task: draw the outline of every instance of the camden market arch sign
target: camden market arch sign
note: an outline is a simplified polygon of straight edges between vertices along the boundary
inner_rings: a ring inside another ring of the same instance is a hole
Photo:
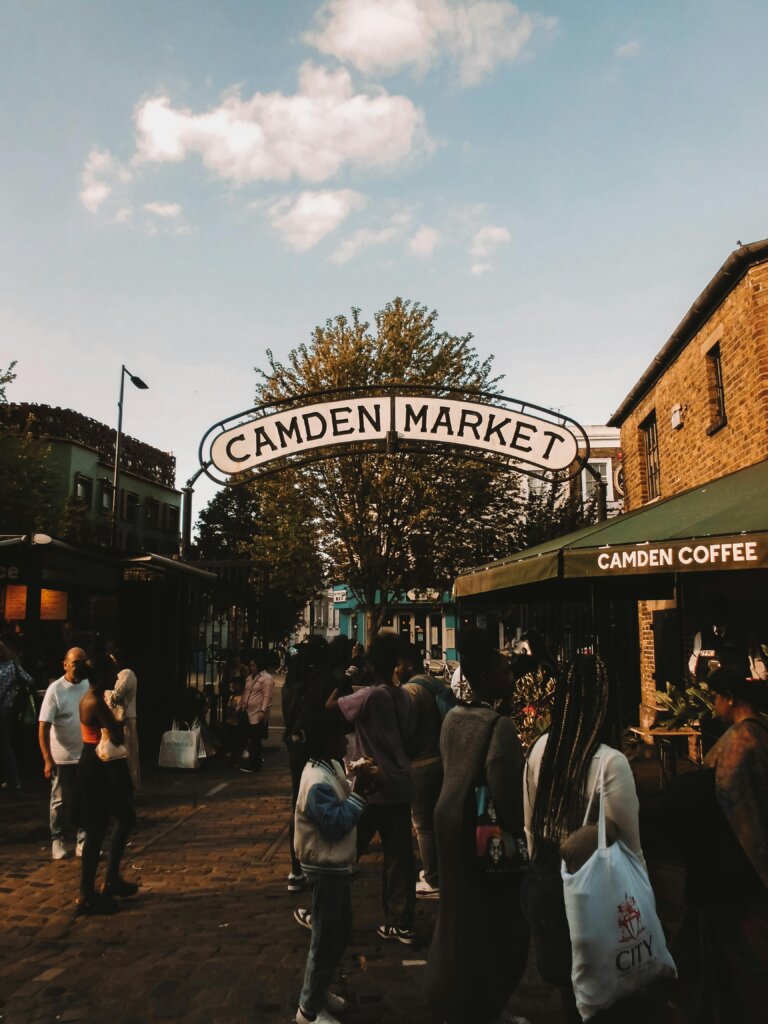
[[[583,427],[570,417],[520,400],[481,390],[445,390],[429,386],[399,384],[390,386],[375,385],[331,390],[301,395],[259,406],[215,423],[205,434],[198,449],[201,469],[216,483],[230,485],[354,452],[382,453],[451,451],[465,458],[548,481],[565,481],[579,474],[589,459],[589,440]]]

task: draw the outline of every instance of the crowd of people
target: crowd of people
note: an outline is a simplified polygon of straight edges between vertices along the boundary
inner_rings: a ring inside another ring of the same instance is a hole
[[[514,995],[532,949],[541,978],[559,990],[566,1022],[682,1021],[686,1024],[751,1024],[763,1019],[768,990],[768,731],[763,680],[752,678],[748,659],[732,651],[709,677],[715,710],[726,730],[699,770],[680,774],[679,783],[640,804],[630,763],[620,748],[615,688],[598,656],[579,654],[560,672],[536,635],[528,647],[505,657],[482,630],[465,629],[461,638],[461,666],[452,690],[422,673],[419,652],[396,636],[380,633],[351,672],[341,673],[338,654],[313,637],[289,663],[282,699],[295,805],[289,890],[308,886],[312,905],[295,909],[296,921],[313,932],[295,1021],[335,1024],[345,1000],[328,990],[350,935],[355,866],[378,831],[383,852],[380,939],[413,945],[415,899],[437,899],[438,913],[426,963],[426,994],[435,1020],[447,1024],[515,1022]],[[687,860],[686,918],[666,949],[643,854],[676,844]],[[595,937],[590,914],[605,901],[616,938]],[[614,888],[626,878],[638,880],[637,892],[600,891],[607,877]],[[546,722],[533,723],[532,698]],[[411,829],[416,837],[422,868],[417,870]]]
[[[351,934],[355,867],[378,833],[382,851],[380,940],[412,946],[428,939],[414,928],[417,899],[437,902],[437,917],[427,959],[425,990],[435,1021],[444,1024],[525,1024],[515,1013],[515,993],[532,951],[541,978],[559,991],[566,1022],[680,1021],[684,1024],[750,1024],[762,1019],[768,996],[768,737],[765,680],[755,678],[745,652],[723,650],[706,678],[723,731],[699,770],[681,773],[669,787],[640,802],[629,760],[621,750],[614,684],[598,656],[578,653],[561,671],[535,632],[511,651],[499,652],[483,629],[462,630],[460,668],[451,686],[428,675],[417,647],[384,630],[365,649],[346,640],[311,637],[290,655],[281,695],[284,732],[292,783],[289,892],[307,891],[311,903],[295,908],[294,918],[312,933],[296,1015],[297,1024],[335,1024],[346,1002],[329,989]],[[67,651],[61,677],[49,683],[39,712],[38,739],[50,792],[51,856],[58,861],[73,852],[82,858],[77,914],[111,914],[139,888],[120,874],[121,859],[135,821],[132,799],[140,784],[136,722],[137,680],[122,649],[91,660],[81,648]],[[259,654],[243,662],[233,658],[222,682],[221,746],[243,772],[258,773],[276,685]],[[658,922],[644,858],[679,851],[686,866],[685,916],[667,951]],[[640,879],[650,899],[623,890],[610,914],[618,915],[617,980],[610,992],[599,939],[585,934],[584,911],[605,901],[605,870]],[[19,779],[6,725],[31,682],[10,648],[0,643],[0,733],[4,780],[13,787]],[[96,885],[102,848],[107,849],[103,883]],[[587,885],[580,905],[571,894]]]

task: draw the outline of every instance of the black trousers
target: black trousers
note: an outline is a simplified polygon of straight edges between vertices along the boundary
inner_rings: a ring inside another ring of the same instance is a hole
[[[78,819],[86,830],[81,867],[80,893],[83,898],[90,898],[95,890],[95,880],[102,847],[111,819],[115,822],[109,849],[106,870],[106,882],[116,883],[120,876],[120,865],[127,841],[136,820],[133,804],[133,791],[126,759],[101,763],[95,752],[95,744],[84,744],[80,762],[77,768],[77,799]]]
[[[374,835],[378,832],[382,843],[384,858],[382,878],[382,906],[385,916],[385,923],[403,929],[411,929],[414,920],[416,871],[411,830],[411,808],[409,802],[393,804],[368,804],[357,826],[357,854],[359,859],[365,851]]]
[[[266,724],[263,720],[261,723],[247,725],[247,732],[248,766],[249,770],[256,773],[262,769],[262,743],[266,730]]]

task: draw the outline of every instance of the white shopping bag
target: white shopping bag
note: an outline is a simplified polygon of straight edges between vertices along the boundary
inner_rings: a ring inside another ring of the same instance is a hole
[[[586,1022],[619,1000],[643,991],[660,981],[676,977],[676,968],[668,949],[656,911],[654,895],[647,872],[641,860],[620,840],[608,847],[606,841],[605,810],[602,795],[605,757],[600,763],[595,791],[591,796],[585,817],[586,825],[595,792],[599,792],[598,849],[576,873],[568,874],[564,862],[561,867],[566,911],[572,943],[572,980],[578,1011]]]
[[[193,723],[193,727],[179,728],[185,724],[174,721],[172,729],[164,733],[161,740],[158,763],[160,767],[191,769],[198,769],[198,747],[200,739],[200,731],[198,723]]]

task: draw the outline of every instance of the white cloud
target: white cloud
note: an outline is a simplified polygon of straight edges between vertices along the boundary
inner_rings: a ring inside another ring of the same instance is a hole
[[[486,225],[480,229],[474,234],[470,246],[469,253],[472,258],[471,273],[477,277],[490,272],[492,267],[488,259],[499,245],[509,243],[511,239],[511,235],[508,229],[500,226]]]
[[[365,205],[365,197],[352,189],[337,190],[305,191],[297,197],[287,197],[270,206],[267,212],[272,227],[281,234],[288,245],[299,251],[305,251],[311,248],[327,235],[337,229],[353,210],[359,209]]]
[[[394,215],[384,227],[378,229],[364,228],[359,230],[343,241],[331,257],[332,263],[341,264],[348,262],[364,250],[393,240],[403,235],[409,227],[411,222],[411,215],[407,212],[401,212]]]
[[[472,240],[470,250],[470,255],[477,258],[487,257],[499,244],[507,243],[512,239],[509,230],[503,227],[489,225],[482,228],[475,233]]]
[[[137,151],[134,162],[180,162],[197,153],[206,167],[216,175],[238,184],[267,180],[284,181],[294,177],[312,182],[324,181],[344,168],[390,168],[403,162],[422,144],[427,144],[423,113],[407,97],[391,95],[380,89],[355,93],[349,73],[343,69],[331,71],[307,63],[301,68],[298,93],[290,97],[278,92],[256,94],[244,100],[237,91],[225,96],[218,106],[201,114],[173,107],[170,98],[164,95],[143,101],[136,109]]]
[[[95,215],[112,194],[116,185],[130,180],[131,174],[109,151],[93,148],[89,153],[81,175],[82,188],[79,194],[80,200],[88,211]]]
[[[641,49],[641,40],[635,39],[619,46],[615,51],[615,55],[621,59],[628,59],[637,56]]]
[[[181,205],[177,203],[159,202],[149,202],[144,205],[144,210],[153,215],[165,219],[169,219],[178,218],[181,214]]]
[[[432,255],[440,238],[440,232],[433,228],[426,226],[421,226],[410,240],[408,246],[411,253],[421,258],[427,258]]]
[[[368,74],[394,73],[409,68],[421,74],[447,54],[455,60],[463,85],[475,84],[499,63],[518,59],[536,36],[550,33],[557,24],[556,19],[526,12],[506,0],[351,0],[326,0],[316,15],[318,29],[305,34],[304,40],[319,50]]]
[[[473,263],[471,266],[471,273],[475,276],[481,276],[491,271],[493,267],[488,263]]]

